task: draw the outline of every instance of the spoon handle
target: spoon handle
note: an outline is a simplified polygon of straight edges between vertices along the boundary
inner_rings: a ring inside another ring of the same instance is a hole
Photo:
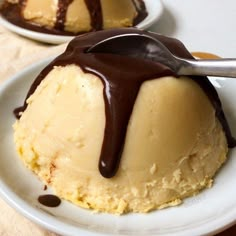
[[[179,69],[177,73],[180,75],[193,75],[206,76],[227,77],[236,77],[236,59],[221,59],[201,60],[191,60],[178,58],[179,64]]]

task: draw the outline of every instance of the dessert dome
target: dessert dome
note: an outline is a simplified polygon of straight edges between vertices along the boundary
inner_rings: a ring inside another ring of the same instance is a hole
[[[182,43],[177,40],[156,34],[135,29],[116,29],[87,34],[76,38],[69,44],[65,52],[57,58],[41,72],[32,85],[23,106],[14,111],[18,118],[14,126],[14,137],[17,150],[25,165],[35,173],[48,185],[52,187],[58,196],[82,207],[104,212],[120,214],[128,212],[147,212],[152,210],[180,204],[183,198],[195,195],[202,189],[212,186],[214,176],[226,159],[229,147],[235,147],[235,141],[231,134],[220,100],[215,89],[211,84],[207,77],[179,77],[166,65],[153,61],[114,54],[96,53],[87,53],[86,50],[98,42],[112,36],[127,34],[146,34],[159,40],[168,47],[170,51],[178,56],[188,58],[193,58]]]
[[[141,0],[131,1],[133,0],[121,0],[117,1],[105,0],[42,0],[18,0],[14,1],[10,0],[6,0],[2,7],[1,14],[11,22],[22,27],[38,31],[44,31],[47,33],[76,34],[105,29],[124,27],[130,27],[135,25],[145,18],[147,14],[144,2]]]

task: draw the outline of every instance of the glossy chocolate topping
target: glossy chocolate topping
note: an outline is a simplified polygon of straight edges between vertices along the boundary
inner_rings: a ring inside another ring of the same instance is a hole
[[[91,22],[91,26],[94,31],[103,29],[103,20],[101,4],[100,0],[85,0],[85,2],[90,13]]]
[[[25,5],[27,1],[28,0],[19,0],[19,5],[21,5],[21,7],[25,7]]]
[[[118,168],[124,145],[127,127],[134,104],[141,85],[145,81],[158,78],[165,76],[178,76],[171,69],[164,65],[153,61],[145,60],[141,58],[136,58],[112,54],[94,53],[86,53],[86,50],[98,42],[112,36],[126,34],[126,33],[145,34],[152,36],[159,40],[174,54],[180,57],[187,58],[193,58],[189,52],[185,48],[178,40],[147,32],[135,29],[120,29],[116,30],[101,31],[84,35],[76,38],[69,44],[67,50],[43,70],[33,83],[28,93],[27,98],[35,91],[37,87],[54,66],[65,66],[69,64],[75,64],[81,67],[84,72],[94,74],[100,78],[104,85],[104,96],[106,120],[103,144],[102,146],[99,164],[100,173],[106,178],[110,178],[114,176]],[[220,121],[224,129],[228,142],[228,147],[235,147],[236,141],[232,136],[217,93],[213,86],[207,78],[194,77],[188,77],[193,80],[202,88],[209,98],[216,111],[216,115]],[[18,118],[21,111],[25,110],[27,106],[26,101],[23,106],[14,111]],[[123,45],[123,47],[129,47],[129,42],[126,41],[127,45]]]
[[[136,8],[136,10],[139,14],[137,16],[134,20],[133,24],[134,26],[139,24],[141,22],[148,16],[148,12],[147,12],[145,4],[143,0],[133,0],[133,2]]]
[[[56,21],[54,28],[52,29],[46,27],[42,27],[29,21],[25,21],[22,15],[22,10],[27,2],[27,0],[19,0],[19,4],[12,4],[8,2],[3,2],[5,3],[1,6],[0,13],[1,15],[10,22],[21,27],[34,31],[50,34],[65,35],[76,35],[81,34],[86,32],[80,32],[77,34],[65,31],[64,29],[66,18],[66,14],[69,6],[74,0],[58,0],[58,5]],[[90,14],[92,31],[95,31],[103,29],[103,17],[101,4],[101,0],[85,0],[88,10]],[[133,0],[135,6],[138,13],[137,17],[134,20],[133,25],[135,26],[147,17],[148,13],[147,14],[145,3],[141,0]]]
[[[72,2],[74,0],[58,0],[58,2],[57,17],[56,22],[54,28],[58,30],[63,31],[64,29],[64,27],[66,19],[66,14],[69,6]]]
[[[61,199],[54,195],[46,194],[48,195],[42,195],[38,197],[38,199],[39,203],[45,206],[50,207],[58,207],[61,203]]]

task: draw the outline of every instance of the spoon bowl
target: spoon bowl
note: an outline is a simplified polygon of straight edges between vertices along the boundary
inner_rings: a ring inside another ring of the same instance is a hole
[[[207,76],[230,77],[236,77],[236,59],[216,59],[206,60],[184,59],[176,56],[172,54],[166,46],[156,39],[151,36],[139,34],[123,34],[117,36],[111,37],[101,41],[91,47],[87,51],[87,53],[106,53],[145,59],[145,60],[149,60],[164,64],[174,71],[177,75],[192,75]]]

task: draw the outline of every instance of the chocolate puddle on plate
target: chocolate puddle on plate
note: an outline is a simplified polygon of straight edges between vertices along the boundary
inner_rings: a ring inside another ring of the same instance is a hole
[[[61,199],[58,197],[54,195],[48,194],[44,194],[46,195],[40,195],[38,198],[38,202],[43,205],[49,207],[58,207],[61,203]]]

